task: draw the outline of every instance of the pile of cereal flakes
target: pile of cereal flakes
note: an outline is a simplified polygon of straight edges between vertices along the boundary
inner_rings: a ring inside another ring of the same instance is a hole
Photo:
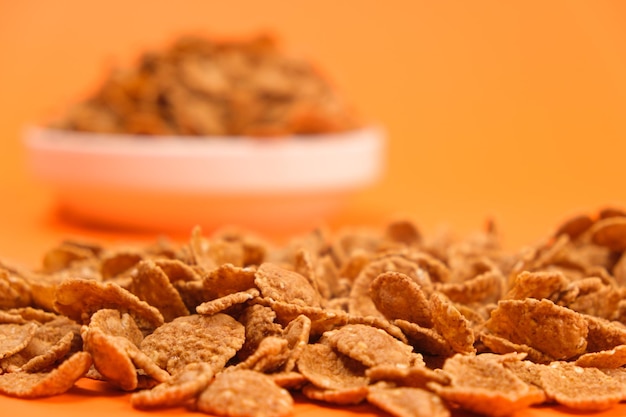
[[[356,128],[359,124],[354,110],[347,105],[329,79],[312,63],[305,59],[289,55],[280,48],[276,37],[264,34],[242,39],[223,39],[195,36],[184,36],[176,39],[166,48],[143,53],[134,66],[114,68],[93,94],[83,101],[73,105],[54,126],[63,129],[89,132],[152,135],[177,135],[197,137],[232,136],[273,137],[294,134],[314,134],[343,131]]]
[[[314,230],[278,245],[248,233],[226,228],[206,236],[196,227],[188,240],[177,245],[165,239],[141,246],[115,247],[66,240],[46,252],[37,270],[1,264],[0,273],[0,392],[9,397],[36,398],[63,394],[82,378],[97,379],[126,392],[136,409],[180,407],[220,416],[286,416],[294,413],[294,395],[334,406],[367,403],[393,416],[450,416],[462,410],[490,416],[509,415],[533,405],[558,404],[576,413],[608,409],[626,398],[626,212],[610,207],[589,215],[583,214],[563,223],[541,243],[515,251],[504,250],[493,221],[481,232],[460,239],[445,233],[426,237],[412,221],[397,218],[379,229]]]

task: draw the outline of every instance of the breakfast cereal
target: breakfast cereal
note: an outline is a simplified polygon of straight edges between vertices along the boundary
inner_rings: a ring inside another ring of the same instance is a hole
[[[156,136],[176,135],[193,137],[246,136],[255,138],[285,136],[291,134],[312,134],[344,131],[358,126],[356,114],[340,95],[336,88],[314,64],[304,59],[290,55],[280,47],[277,37],[269,34],[259,34],[248,38],[230,39],[196,35],[181,36],[164,48],[144,52],[132,65],[120,66],[111,70],[97,88],[85,99],[72,105],[53,126],[69,130],[104,133],[123,133]]]
[[[493,221],[481,232],[461,240],[447,235],[425,236],[412,221],[396,220],[381,231],[317,229],[277,247],[239,231],[223,230],[206,237],[197,227],[180,247],[163,241],[141,248],[111,248],[83,242],[65,241],[45,252],[41,267],[31,270],[0,264],[0,364],[0,394],[33,399],[65,393],[81,378],[93,378],[129,394],[131,406],[148,410],[177,406],[221,416],[282,416],[294,413],[294,397],[343,407],[366,403],[395,416],[454,415],[458,409],[489,416],[506,416],[535,405],[558,404],[567,409],[587,412],[607,409],[626,399],[626,290],[622,285],[626,249],[620,246],[624,213],[614,209],[568,219],[538,244],[510,253],[499,245]]]

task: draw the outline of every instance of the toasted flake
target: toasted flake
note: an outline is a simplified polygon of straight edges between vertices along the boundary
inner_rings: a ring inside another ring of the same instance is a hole
[[[105,380],[122,389],[129,391],[139,388],[142,375],[146,375],[156,381],[161,382],[169,378],[169,374],[163,370],[153,361],[139,350],[138,346],[143,339],[143,335],[131,316],[127,314],[120,314],[117,310],[103,309],[94,314],[88,327],[84,327],[81,333],[84,343],[84,350],[91,353],[95,368]],[[143,374],[138,373],[140,369]]]
[[[200,411],[218,416],[257,417],[279,417],[288,416],[293,413],[293,400],[288,391],[278,386],[267,376],[257,372],[246,370],[241,370],[218,374],[213,381],[200,395],[197,402],[197,407]]]
[[[492,334],[482,333],[480,337],[481,342],[492,352],[501,354],[505,354],[517,352],[526,354],[528,359],[536,363],[549,363],[555,359],[527,345],[514,343],[507,339]]]
[[[354,250],[342,263],[338,272],[338,276],[345,278],[352,283],[361,272],[372,260],[372,254],[366,250],[360,249],[358,250]]]
[[[382,316],[382,313],[377,310],[373,300],[370,298],[370,288],[373,281],[381,274],[387,272],[399,272],[409,277],[422,287],[430,285],[430,277],[427,271],[419,267],[417,263],[398,255],[392,255],[369,263],[365,268],[364,267],[354,281],[350,294],[349,308],[349,312],[354,315],[371,316]]]
[[[239,322],[243,324],[245,328],[245,341],[243,346],[237,353],[237,357],[243,360],[258,348],[259,345],[265,337],[282,335],[283,330],[282,326],[274,322],[276,318],[276,313],[271,308],[256,304],[252,304],[245,309],[239,317]]]
[[[569,408],[584,411],[596,411],[609,409],[624,398],[624,390],[620,382],[595,368],[583,368],[572,363],[562,362],[555,362],[548,366],[541,368],[540,383],[548,397]]]
[[[301,315],[289,323],[283,332],[282,337],[286,339],[288,343],[289,352],[289,356],[283,367],[283,372],[289,372],[293,370],[302,351],[309,342],[311,329],[311,321],[307,316]]]
[[[260,294],[258,290],[254,288],[245,291],[234,293],[209,301],[203,303],[196,307],[196,311],[198,314],[211,315],[227,310],[231,307],[243,304],[252,299],[259,296]]]
[[[330,344],[340,352],[362,363],[368,367],[385,364],[390,364],[398,366],[409,366],[411,362],[413,350],[412,346],[406,344],[396,339],[383,330],[364,325],[356,324],[350,324],[342,327],[328,334],[328,340]]]
[[[491,317],[486,323],[486,327],[494,334],[507,339],[514,343],[528,345],[555,359],[568,359],[585,352],[587,344],[586,338],[588,333],[587,323],[583,316],[567,308],[558,306],[546,299],[540,300],[528,298],[524,300],[504,300],[499,302],[497,307],[492,313]]]
[[[243,361],[224,372],[229,372],[233,370],[243,369],[247,369],[265,373],[269,373],[281,368],[285,363],[290,353],[287,340],[276,336],[270,336],[263,339],[258,346],[256,351],[251,354]]]
[[[104,380],[121,389],[127,391],[135,390],[138,386],[138,379],[137,370],[132,361],[128,352],[132,348],[137,348],[129,340],[119,336],[108,335],[98,328],[92,328],[83,330],[84,351],[89,353],[93,359],[93,364],[95,368]]]
[[[622,384],[622,386],[625,386],[626,382],[626,368],[622,367],[618,367],[620,368],[604,368],[600,369],[603,373],[613,378]],[[626,392],[626,387],[625,390]]]
[[[26,347],[22,350],[8,359],[6,364],[2,362],[1,367],[5,369],[5,366],[16,367],[18,371],[33,373],[46,371],[53,367],[54,364],[61,361],[65,356],[76,351],[80,350],[80,345],[76,346],[75,338],[79,338],[79,326],[74,327],[70,325],[60,325],[53,322],[49,322],[38,327],[37,331]]]
[[[506,416],[525,409],[531,405],[541,403],[545,400],[545,395],[541,391],[531,388],[512,372],[505,368],[501,362],[494,360],[481,360],[479,355],[465,355],[457,354],[444,363],[443,371],[451,377],[451,384],[444,386],[434,383],[429,383],[429,388],[448,402],[466,410],[489,416]]]
[[[506,299],[513,299],[522,300],[526,298],[547,299],[551,299],[554,294],[564,290],[570,282],[561,271],[537,271],[533,272],[527,271],[523,271],[515,276],[511,287],[508,292],[503,298]]]
[[[446,297],[438,293],[433,293],[430,297],[430,301],[433,310],[432,314],[434,327],[437,331],[450,345],[455,352],[462,353],[471,353],[475,352],[474,342],[475,338],[470,322],[461,313]]]
[[[244,326],[228,315],[219,313],[211,316],[197,315],[183,316],[161,326],[143,340],[140,346],[141,350],[163,369],[167,370],[171,374],[181,371],[187,364],[198,362],[205,362],[211,364],[215,373],[219,372],[243,345],[245,334]]]
[[[270,299],[262,298],[258,298],[254,300],[262,305],[270,307],[276,314],[277,318],[280,323],[287,324],[296,318],[301,315],[306,315],[311,321],[311,334],[317,336],[340,325],[347,324],[351,316],[341,310],[332,310],[320,307],[309,307],[296,304],[275,301]]]
[[[92,314],[99,310],[105,308],[116,309],[130,314],[141,328],[153,329],[163,324],[163,317],[158,310],[118,285],[113,283],[100,283],[92,280],[80,279],[70,279],[65,281],[57,288],[55,301],[54,305],[57,311],[79,322],[88,323]]]
[[[199,395],[210,384],[214,377],[213,372],[208,364],[202,363],[192,363],[187,365],[179,372],[162,383],[150,389],[140,391],[132,394],[130,399],[133,407],[143,409],[180,406]]]
[[[103,280],[107,280],[115,278],[125,273],[134,267],[143,259],[144,255],[138,251],[128,250],[120,250],[109,253],[102,256],[100,260],[100,273]]]
[[[52,273],[67,269],[74,263],[94,258],[94,253],[89,249],[71,244],[66,242],[63,242],[55,247],[48,250],[45,254],[42,261],[42,267],[45,273]]]
[[[376,307],[387,319],[392,320],[399,319],[409,321],[425,327],[432,327],[431,308],[430,303],[427,296],[421,288],[416,282],[406,275],[398,272],[386,272],[381,274],[372,281],[370,288],[369,294]]]
[[[364,325],[379,329],[384,331],[398,340],[406,344],[408,341],[406,337],[400,328],[388,320],[377,316],[369,316],[351,315],[347,315],[346,318],[345,324]]]
[[[307,383],[306,379],[301,373],[294,371],[288,371],[284,372],[280,372],[269,374],[268,375],[277,385],[283,388],[288,389],[292,389],[297,390],[301,388]]]
[[[33,338],[38,327],[35,323],[15,324],[12,323],[8,324],[0,324],[0,350],[0,359],[8,357],[24,349]]]
[[[32,321],[40,323],[44,323],[59,319],[60,317],[58,314],[40,309],[31,307],[23,307],[19,308],[13,308],[6,311],[6,313],[20,316],[24,321]]]
[[[450,378],[443,372],[439,369],[431,369],[422,364],[408,366],[399,366],[386,364],[377,366],[367,369],[366,375],[372,383],[381,381],[390,382],[397,386],[419,388],[426,389],[428,383],[434,382],[447,386],[450,382]]]
[[[407,219],[395,219],[387,224],[384,233],[384,238],[407,246],[415,246],[420,244],[423,238],[418,226],[411,220]]]
[[[121,313],[117,310],[111,309],[101,309],[92,315],[89,325],[90,328],[99,328],[103,333],[114,336],[121,336],[137,346],[140,344],[143,339],[143,334],[132,317],[126,313]]]
[[[374,387],[369,390],[367,397],[368,402],[395,417],[447,417],[451,415],[449,410],[439,396],[425,389],[405,387],[391,388],[386,388]]]
[[[557,229],[554,236],[558,236],[564,234],[568,235],[572,239],[576,239],[589,229],[594,223],[594,219],[590,215],[586,214],[580,214],[571,217],[563,222]]]
[[[435,329],[425,328],[413,323],[402,320],[395,320],[394,324],[400,328],[406,335],[409,343],[413,346],[415,351],[418,352],[430,355],[444,357],[451,356],[454,352],[449,342],[440,335]]]
[[[137,271],[132,276],[132,281],[129,290],[138,297],[152,306],[158,309],[166,323],[177,317],[188,315],[189,311],[183,301],[179,293],[172,284],[163,270],[152,261],[142,261],[137,266]]]
[[[352,405],[361,403],[365,400],[369,391],[368,386],[360,386],[338,389],[325,389],[311,384],[303,386],[302,391],[303,395],[310,399],[338,405]]]
[[[604,218],[598,221],[590,228],[588,232],[590,236],[591,241],[597,245],[606,247],[611,250],[616,251],[622,251],[626,250],[626,217],[618,216]]]
[[[283,302],[310,307],[319,307],[321,304],[321,298],[318,292],[305,277],[293,271],[290,271],[271,263],[265,263],[260,266],[256,272],[255,283],[261,292],[262,296],[279,302]]]
[[[191,266],[178,259],[155,259],[154,262],[167,276],[172,283],[179,281],[198,281],[202,279],[199,272]]]
[[[208,275],[204,277],[202,283],[205,294],[205,301],[207,301],[234,293],[246,291],[256,287],[255,282],[255,270],[250,268],[245,268],[226,263],[219,266],[212,270]]]
[[[0,374],[0,392],[9,396],[24,398],[34,398],[47,397],[62,394],[66,392],[73,387],[76,382],[87,373],[92,362],[89,354],[85,352],[77,352],[52,371],[48,373],[26,373],[20,372]]]
[[[626,345],[621,345],[609,350],[583,354],[578,358],[576,359],[575,364],[582,367],[593,367],[603,369],[618,368],[626,365]]]
[[[32,287],[24,278],[10,273],[6,270],[0,269],[0,308],[7,309],[11,308],[26,307],[30,305],[32,301]]]
[[[588,329],[587,340],[587,352],[596,352],[610,350],[617,346],[626,344],[626,327],[621,323],[587,315],[583,315],[584,319],[586,320]]]
[[[368,380],[365,374],[365,367],[360,362],[356,361],[345,355],[334,350],[329,345],[318,343],[316,344],[310,344],[305,347],[297,361],[297,366],[301,374],[310,382],[317,387],[324,389],[337,390],[358,387],[362,387],[368,385]]]
[[[464,281],[459,283],[452,282],[440,284],[436,286],[437,291],[441,292],[449,299],[454,302],[463,304],[480,303],[485,304],[495,302],[500,299],[504,288],[504,284],[505,280],[501,272],[489,270]]]

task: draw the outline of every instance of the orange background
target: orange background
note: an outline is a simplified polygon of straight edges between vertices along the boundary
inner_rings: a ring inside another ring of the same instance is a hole
[[[409,214],[427,232],[446,224],[463,235],[481,227],[487,216],[493,216],[499,224],[507,244],[513,247],[533,242],[549,233],[567,215],[608,205],[626,206],[624,165],[626,149],[626,1],[531,0],[508,2],[489,1],[265,0],[81,1],[77,0],[33,1],[0,0],[0,258],[36,263],[42,251],[70,233],[107,238],[148,237],[103,230],[90,230],[63,223],[53,215],[54,201],[51,191],[30,180],[24,169],[20,134],[24,125],[41,120],[94,87],[110,63],[126,62],[145,48],[157,47],[176,35],[192,32],[237,36],[271,28],[283,39],[286,48],[314,59],[330,74],[343,93],[363,114],[385,126],[389,137],[387,172],[381,183],[358,194],[340,221],[365,221],[393,214]]]
[[[48,233],[51,198],[49,191],[33,184],[24,171],[20,135],[24,124],[38,121],[89,91],[101,78],[107,65],[127,62],[140,50],[159,46],[176,35],[191,32],[236,36],[270,28],[282,37],[286,49],[316,59],[363,114],[385,125],[389,136],[388,173],[379,185],[358,195],[353,219],[365,218],[372,213],[411,214],[426,231],[446,224],[461,234],[480,228],[488,215],[497,219],[507,244],[516,247],[542,237],[567,215],[608,204],[623,205],[626,201],[623,169],[626,140],[626,3],[619,1],[422,1],[402,0],[382,2],[376,0],[228,1],[201,0],[151,1],[0,1],[0,189],[5,215],[1,220],[3,234],[0,255],[34,260],[12,238],[24,232]],[[37,249],[55,240],[55,234],[38,245]],[[52,224],[65,231],[66,225]]]

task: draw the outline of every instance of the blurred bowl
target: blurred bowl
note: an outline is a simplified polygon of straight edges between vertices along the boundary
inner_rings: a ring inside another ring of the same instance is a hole
[[[98,134],[33,127],[26,131],[24,139],[27,167],[34,178],[54,188],[62,212],[81,222],[102,226],[161,231],[188,231],[195,225],[210,229],[231,225],[263,232],[278,232],[305,228],[322,222],[342,208],[351,194],[375,183],[383,175],[385,138],[381,128],[369,127],[348,132],[267,139],[235,137],[188,138]]]

